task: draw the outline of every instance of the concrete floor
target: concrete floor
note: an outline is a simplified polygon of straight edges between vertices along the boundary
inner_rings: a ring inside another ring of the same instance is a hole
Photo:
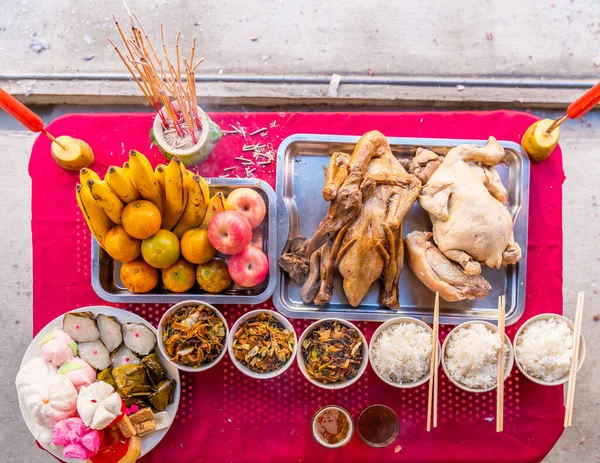
[[[600,112],[587,117],[585,123],[568,122],[562,132],[561,142],[567,179],[564,185],[563,221],[564,225],[564,281],[565,315],[574,317],[576,293],[581,290],[587,290],[586,312],[583,330],[587,343],[586,363],[579,376],[573,428],[568,429],[544,461],[550,463],[584,462],[596,463],[600,456],[600,436],[597,423],[597,413],[600,400],[600,383],[597,379],[598,356],[600,352],[600,322],[592,321],[592,315],[598,312],[600,282],[596,281],[600,266],[600,210],[595,194],[600,177],[592,167],[596,164],[600,142]],[[0,448],[5,449],[6,462],[54,462],[39,451],[29,437],[25,424],[19,418],[19,411],[13,384],[20,358],[31,339],[31,254],[29,218],[30,180],[27,174],[28,155],[34,138],[31,134],[16,129],[4,119],[0,118],[0,131],[0,140],[8,156],[0,156],[0,196],[6,199],[0,203],[0,242],[4,243],[3,249],[6,265],[0,266],[0,295],[6,302],[0,305],[0,323],[7,338],[0,346],[0,390],[11,391],[0,403]]]
[[[366,75],[370,68],[375,75],[493,76],[535,76],[579,78],[596,76],[600,59],[597,54],[600,41],[600,8],[595,0],[542,0],[534,2],[485,0],[447,3],[439,0],[404,2],[381,0],[347,2],[267,0],[223,0],[219,2],[175,0],[127,0],[130,9],[138,14],[155,43],[159,42],[159,22],[164,21],[167,37],[173,38],[179,28],[182,32],[182,43],[189,44],[193,35],[198,36],[198,55],[207,58],[198,71],[203,74],[310,74],[329,75],[334,73]],[[106,37],[119,41],[111,16],[114,12],[124,25],[127,15],[122,0],[68,0],[37,2],[30,0],[0,0],[0,60],[2,73],[35,72],[126,72]],[[50,48],[39,52],[32,50],[36,41]]]

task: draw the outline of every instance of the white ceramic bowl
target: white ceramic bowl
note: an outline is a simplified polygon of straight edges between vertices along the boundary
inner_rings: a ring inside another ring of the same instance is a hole
[[[268,379],[273,378],[283,373],[292,365],[297,349],[298,342],[294,328],[288,320],[278,312],[270,310],[254,310],[242,315],[235,323],[229,333],[227,340],[227,346],[232,363],[243,373],[250,377],[257,379]],[[235,358],[233,347],[234,336],[242,324],[262,313],[268,313],[278,320],[282,324],[284,328],[289,330],[293,333],[294,341],[294,347],[291,356],[283,366],[277,370],[266,373],[258,373],[251,370]]]
[[[211,368],[220,362],[226,354],[227,350],[226,344],[229,333],[227,322],[223,315],[215,307],[210,304],[195,300],[191,300],[178,303],[171,307],[163,314],[158,327],[158,346],[160,351],[167,361],[169,363],[180,370],[193,373],[205,371]],[[163,328],[168,318],[175,312],[182,307],[190,305],[197,306],[202,305],[211,308],[218,317],[223,321],[225,328],[225,336],[223,349],[217,358],[213,362],[197,367],[193,367],[181,364],[171,360],[170,357],[166,351],[163,341]]]
[[[574,330],[574,323],[566,317],[555,314],[541,314],[531,318],[520,327],[514,338],[514,342],[515,358],[517,367],[522,374],[530,380],[538,384],[545,386],[554,386],[563,384],[567,382],[569,378],[569,373],[563,378],[554,382],[545,381],[539,378],[536,378],[527,373],[525,369],[522,366],[517,351],[516,347],[520,336],[527,327],[532,323],[538,320],[543,320],[555,318],[566,321],[573,332]],[[583,334],[581,334],[580,341],[580,350],[578,362],[578,371],[581,369],[586,355],[586,346]]]
[[[398,317],[389,320],[379,326],[371,338],[369,346],[369,360],[374,371],[378,377],[388,385],[399,388],[412,388],[417,387],[425,383],[429,380],[429,374],[424,375],[422,378],[415,382],[398,384],[387,379],[379,372],[375,366],[373,359],[373,349],[375,341],[381,334],[385,330],[389,327],[397,324],[406,323],[414,323],[422,326],[428,330],[433,335],[433,329],[423,321],[412,317]],[[441,345],[438,338],[437,344],[439,355],[437,366],[438,369],[441,362]]]
[[[445,352],[450,338],[452,334],[460,329],[468,327],[474,324],[481,324],[485,326],[495,333],[498,333],[498,327],[489,322],[481,321],[469,321],[456,326],[448,335],[445,340],[442,347],[442,366],[445,374],[454,385],[467,392],[479,393],[491,391],[497,387],[495,382],[491,387],[480,389],[470,388],[458,382],[450,374],[445,363],[446,356]],[[504,382],[510,374],[514,365],[514,353],[512,345],[509,339],[505,332],[505,339],[508,346],[508,359],[504,374]]]
[[[315,385],[324,389],[332,390],[336,390],[348,387],[357,381],[364,373],[367,367],[369,358],[368,355],[368,345],[364,336],[360,330],[353,324],[345,320],[337,318],[326,318],[315,322],[307,327],[298,340],[297,361],[299,368],[308,381]],[[359,368],[356,375],[351,379],[342,383],[326,384],[321,383],[311,378],[307,372],[305,362],[302,353],[302,343],[310,333],[323,323],[328,321],[331,322],[336,321],[350,328],[354,329],[358,333],[362,340],[361,352],[362,354],[362,363]]]

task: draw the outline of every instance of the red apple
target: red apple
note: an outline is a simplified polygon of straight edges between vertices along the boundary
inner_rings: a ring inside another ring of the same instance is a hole
[[[241,252],[230,257],[228,261],[228,268],[230,276],[234,282],[243,287],[253,287],[258,285],[264,281],[269,271],[269,266],[267,257],[259,248],[249,245]]]
[[[224,254],[231,255],[239,253],[248,246],[252,238],[252,230],[249,221],[241,212],[235,211],[223,211],[214,216],[208,226],[208,237],[210,242],[215,249]]]
[[[266,206],[264,201],[260,194],[254,190],[249,188],[239,188],[232,191],[227,197],[225,207],[228,210],[235,210],[240,212],[246,216],[250,224],[253,229],[257,227],[263,222],[266,212]]]

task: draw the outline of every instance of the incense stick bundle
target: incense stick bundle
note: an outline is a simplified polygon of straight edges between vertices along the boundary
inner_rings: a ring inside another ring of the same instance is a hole
[[[194,144],[197,143],[195,129],[202,130],[197,108],[196,85],[194,74],[195,70],[203,60],[203,57],[194,63],[196,44],[196,37],[192,37],[192,44],[188,62],[185,57],[181,58],[180,48],[181,30],[177,33],[175,43],[175,63],[170,59],[165,40],[163,24],[160,25],[161,42],[163,54],[161,58],[157,52],[137,15],[128,11],[130,21],[131,35],[127,36],[114,16],[115,25],[125,46],[123,53],[112,40],[108,39],[148,102],[158,113],[165,129],[174,126],[179,138],[189,134]],[[182,61],[183,66],[185,86],[182,80]]]

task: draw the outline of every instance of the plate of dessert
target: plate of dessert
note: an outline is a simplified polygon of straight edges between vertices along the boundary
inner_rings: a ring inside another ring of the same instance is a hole
[[[89,306],[69,312],[56,318],[37,334],[26,351],[16,378],[16,387],[22,415],[30,431],[41,447],[59,459],[66,462],[119,463],[133,462],[150,452],[165,436],[176,415],[180,397],[179,371],[166,361],[157,347],[156,329],[138,315],[119,309],[102,306]]]

